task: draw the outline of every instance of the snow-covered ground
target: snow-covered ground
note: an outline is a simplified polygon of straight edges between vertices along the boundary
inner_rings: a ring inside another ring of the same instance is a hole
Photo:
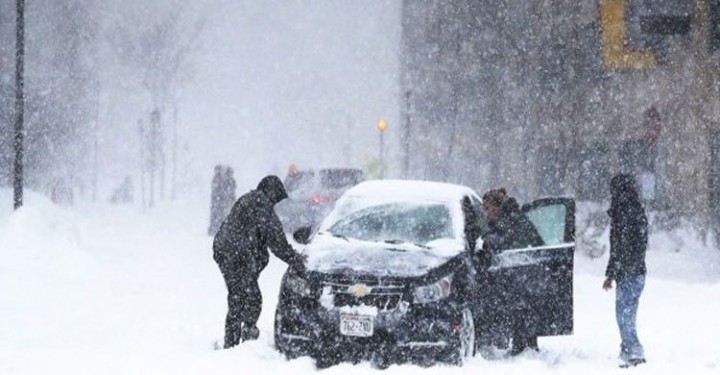
[[[260,323],[261,339],[230,350],[212,351],[213,341],[222,340],[225,309],[225,287],[211,256],[211,239],[205,234],[208,217],[207,198],[164,204],[144,213],[137,208],[100,205],[85,205],[71,209],[56,206],[38,194],[27,193],[24,208],[13,213],[11,190],[0,188],[0,374],[182,374],[313,373],[317,371],[309,358],[287,361],[272,348],[272,320],[283,264],[274,258],[260,280],[264,295],[264,308]],[[426,369],[408,365],[389,367],[387,374],[444,373],[544,373],[603,374],[626,371],[638,373],[720,373],[720,254],[686,235],[654,235],[648,257],[649,275],[639,311],[639,332],[649,363],[631,370],[618,370],[616,360],[619,338],[614,318],[614,294],[601,291],[606,256],[593,260],[579,255],[576,259],[575,296],[575,335],[540,339],[541,351],[512,358],[489,360],[477,356],[462,368],[440,366]],[[377,373],[367,362],[357,365],[343,364],[321,371],[328,374]]]

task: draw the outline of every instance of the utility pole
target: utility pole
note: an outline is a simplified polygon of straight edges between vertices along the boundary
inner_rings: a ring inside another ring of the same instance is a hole
[[[24,102],[24,0],[17,0],[16,43],[16,100],[15,104],[16,114],[16,119],[14,133],[14,142],[13,142],[15,154],[14,167],[14,209],[19,209],[23,203],[23,162]]]
[[[381,168],[380,173],[380,178],[384,178],[385,167],[384,146],[384,134],[387,127],[387,121],[383,118],[378,121],[377,126],[379,133],[379,159]]]
[[[405,94],[405,122],[403,128],[402,144],[403,150],[403,172],[406,178],[410,178],[410,168],[409,164],[410,156],[411,134],[411,119],[412,121],[411,112],[411,103],[412,95],[410,90],[407,90]]]
[[[92,181],[92,201],[97,202],[98,179],[99,173],[99,145],[100,109],[100,85],[97,80],[93,80],[92,85],[95,98],[95,103],[93,115],[94,119],[92,128],[93,132],[93,146],[92,148],[93,152]]]
[[[178,106],[176,102],[173,105],[173,118],[172,141],[172,164],[171,187],[171,200],[175,201],[177,190],[177,159],[178,137]]]

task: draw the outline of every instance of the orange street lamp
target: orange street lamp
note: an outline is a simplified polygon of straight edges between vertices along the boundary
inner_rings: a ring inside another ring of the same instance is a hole
[[[384,134],[388,124],[387,125],[387,120],[383,118],[381,118],[377,123],[377,128],[379,132],[379,158],[382,165],[384,166]],[[382,175],[381,178],[383,177]]]
[[[377,124],[377,128],[381,133],[385,131],[387,127],[387,121],[383,118],[384,119],[380,119]]]

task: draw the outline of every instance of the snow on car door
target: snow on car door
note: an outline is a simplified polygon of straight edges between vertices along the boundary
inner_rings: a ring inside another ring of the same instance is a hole
[[[573,329],[573,291],[574,231],[575,201],[570,198],[543,198],[523,206],[522,211],[534,225],[544,242],[544,246],[505,250],[497,256],[489,270],[495,286],[500,288],[497,292],[508,294],[513,298],[505,298],[505,309],[512,312],[515,321],[524,321],[530,328],[531,332],[539,336],[546,336],[571,334]]]

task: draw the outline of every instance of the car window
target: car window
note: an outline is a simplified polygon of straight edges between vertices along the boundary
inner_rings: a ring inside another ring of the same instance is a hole
[[[423,244],[439,239],[448,238],[453,238],[452,220],[449,208],[442,204],[400,204],[394,203],[372,206],[359,210],[330,225],[328,232],[335,235],[370,241],[398,241]]]
[[[546,245],[556,245],[564,243],[565,226],[566,206],[563,204],[554,204],[533,209],[525,214],[535,227]]]
[[[320,181],[322,187],[332,189],[348,188],[357,184],[363,180],[363,173],[361,170],[351,169],[335,169],[331,170],[320,170]]]

